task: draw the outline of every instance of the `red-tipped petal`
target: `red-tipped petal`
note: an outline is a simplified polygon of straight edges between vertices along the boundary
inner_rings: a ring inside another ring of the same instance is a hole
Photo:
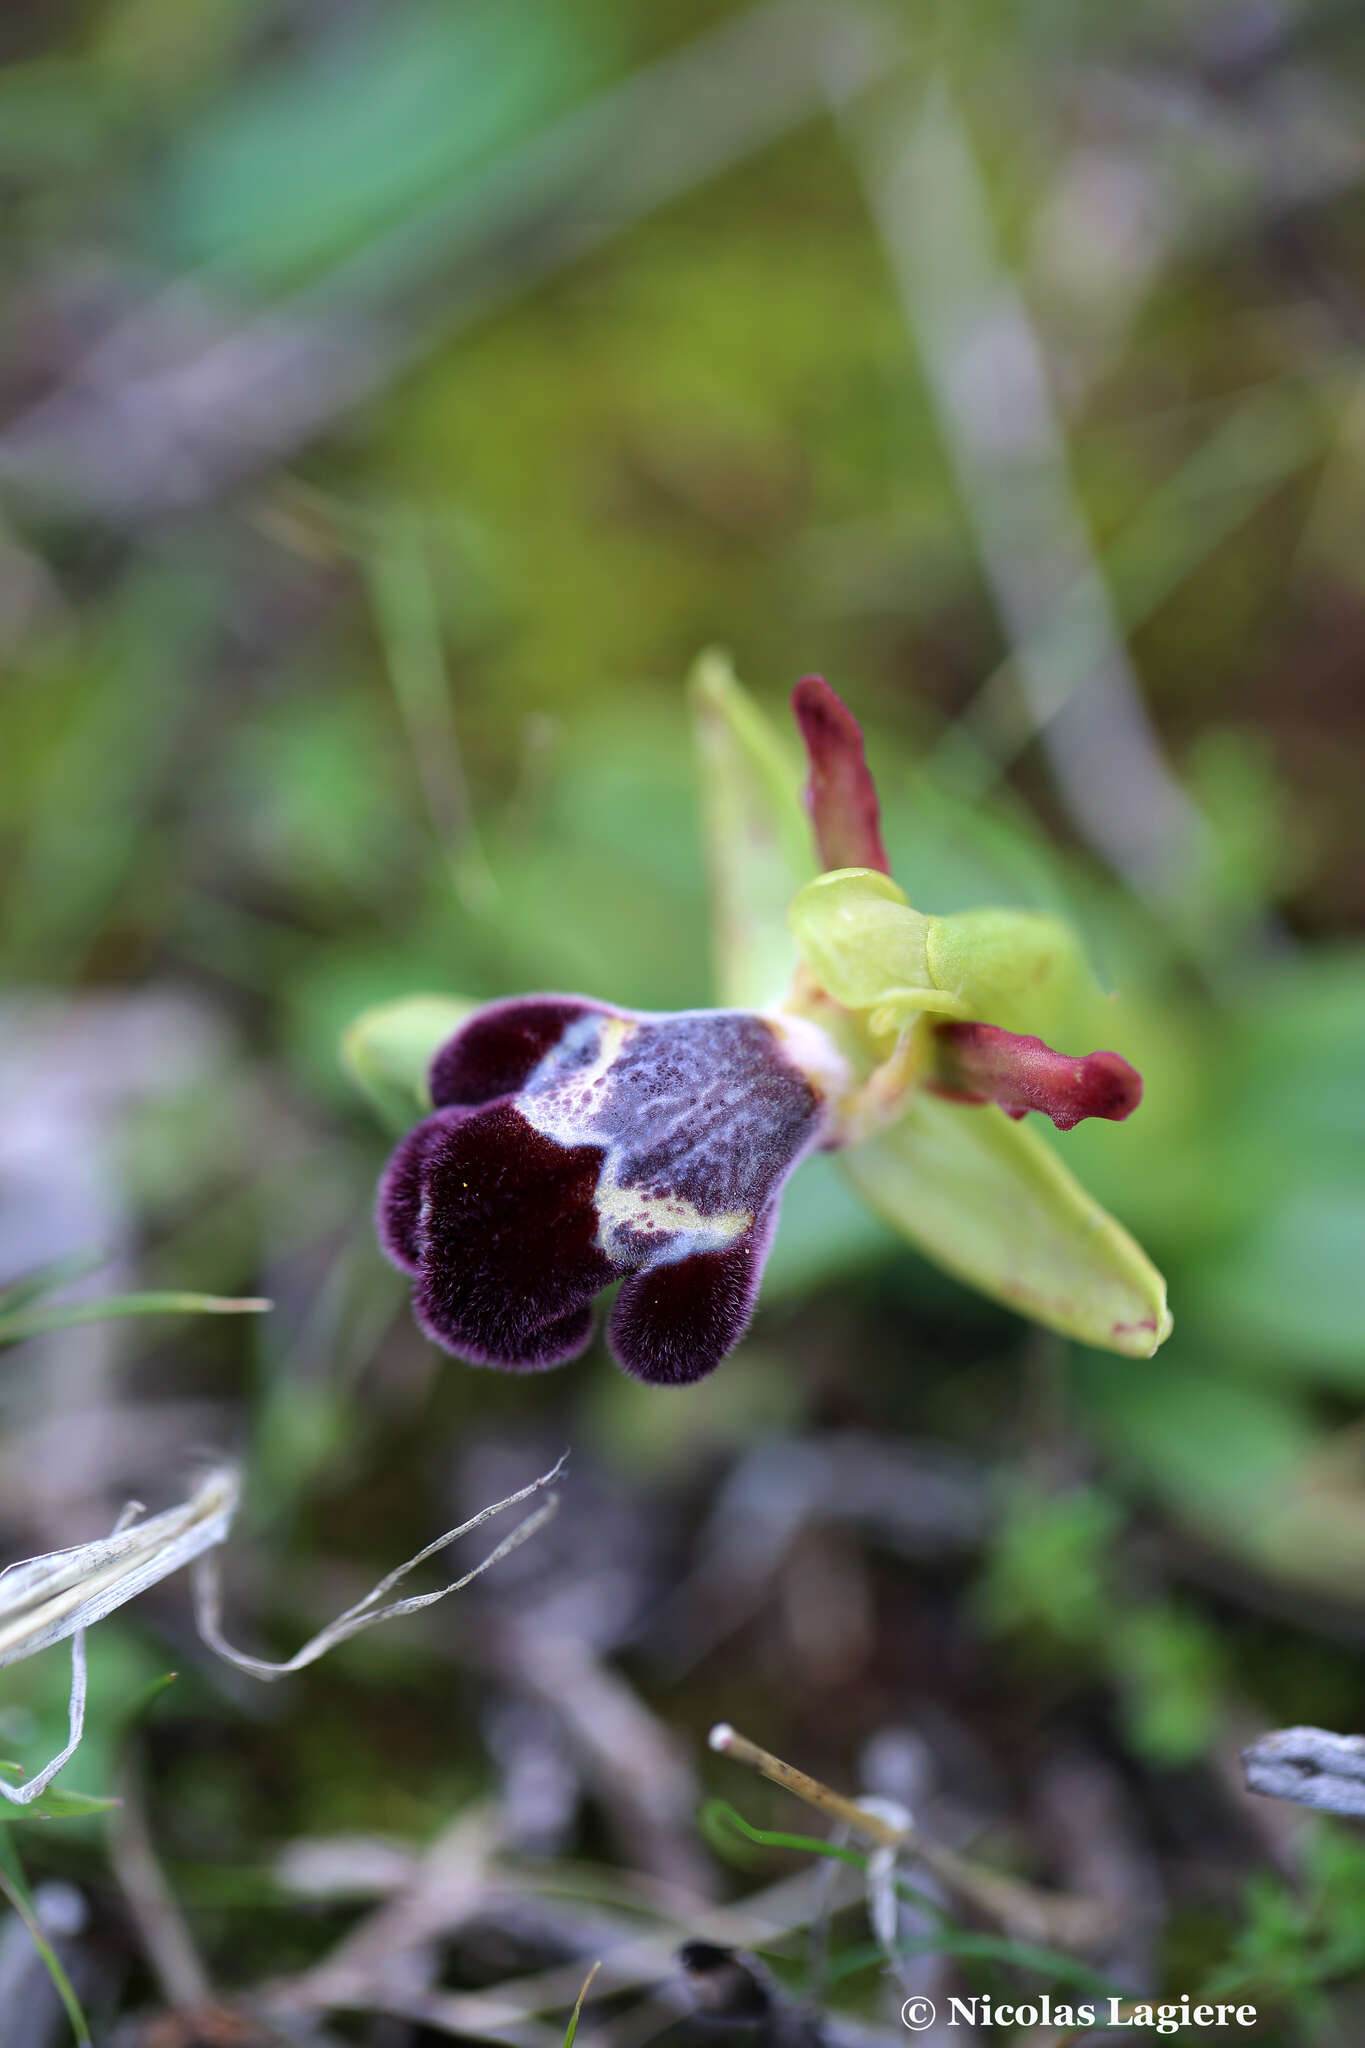
[[[1142,1095],[1142,1077],[1125,1059],[1111,1051],[1097,1051],[1082,1057],[1070,1057],[1050,1049],[1041,1039],[978,1023],[950,1023],[934,1028],[938,1072],[928,1084],[938,1093],[969,1102],[993,1101],[1016,1119],[1035,1109],[1049,1116],[1059,1130],[1067,1130],[1088,1117],[1123,1120],[1138,1106]]]
[[[881,837],[879,804],[875,786],[866,764],[861,727],[835,691],[819,676],[804,677],[793,692],[792,705],[811,764],[805,799],[812,821],[821,868],[863,867],[889,874],[889,865]]]

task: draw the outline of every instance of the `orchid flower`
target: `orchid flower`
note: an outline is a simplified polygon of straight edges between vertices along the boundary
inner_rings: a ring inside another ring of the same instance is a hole
[[[1171,1329],[1163,1281],[1135,1243],[1085,1192],[1025,1117],[1039,1111],[1064,1131],[1088,1116],[1123,1120],[1140,1102],[1141,1078],[1116,1051],[1057,1051],[1057,1034],[1106,1010],[1068,927],[1049,915],[995,909],[939,918],[915,909],[889,872],[860,726],[821,677],[803,679],[792,700],[807,759],[803,819],[800,770],[717,655],[700,662],[693,685],[715,890],[722,1007],[655,1015],[583,995],[534,994],[482,1005],[424,996],[365,1013],[346,1036],[350,1071],[382,1105],[405,1102],[428,1111],[400,1141],[381,1180],[376,1221],[385,1254],[413,1280],[416,1319],[438,1345],[472,1363],[529,1371],[570,1360],[590,1343],[594,1296],[621,1281],[606,1333],[616,1361],[640,1380],[678,1386],[707,1376],[740,1340],[751,1318],[786,1179],[814,1149],[838,1151],[856,1189],[915,1245],[966,1281],[1064,1334],[1128,1355],[1150,1355]]]

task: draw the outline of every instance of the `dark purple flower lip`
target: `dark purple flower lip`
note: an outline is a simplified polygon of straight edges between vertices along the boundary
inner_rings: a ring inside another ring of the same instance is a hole
[[[708,1374],[739,1340],[750,1320],[786,1177],[823,1134],[823,1090],[792,1050],[803,1027],[744,1012],[632,1013],[577,997],[537,996],[489,1005],[440,1049],[430,1070],[434,1111],[398,1145],[381,1184],[377,1225],[387,1256],[414,1277],[417,1319],[436,1342],[467,1360],[518,1370],[545,1368],[578,1354],[590,1340],[592,1298],[613,1279],[624,1281],[608,1326],[611,1349],[625,1370],[655,1383],[684,1384]]]

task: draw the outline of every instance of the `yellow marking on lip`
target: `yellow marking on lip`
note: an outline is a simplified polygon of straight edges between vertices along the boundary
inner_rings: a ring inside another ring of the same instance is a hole
[[[670,1249],[674,1259],[709,1250],[722,1250],[734,1242],[754,1223],[753,1211],[740,1209],[708,1214],[677,1194],[653,1195],[647,1188],[622,1186],[615,1177],[612,1159],[609,1152],[598,1181],[595,1198],[599,1216],[598,1246],[610,1257],[618,1256],[619,1234],[629,1229],[638,1232],[661,1231],[677,1242]]]
[[[639,1255],[639,1246],[627,1251],[626,1232],[657,1232],[671,1262],[698,1252],[725,1249],[754,1223],[753,1211],[738,1209],[710,1215],[676,1193],[656,1195],[644,1187],[622,1185],[615,1171],[620,1142],[586,1135],[580,1110],[567,1106],[604,1078],[640,1025],[632,1018],[610,1016],[601,1020],[596,1055],[591,1065],[536,1093],[520,1097],[518,1107],[528,1122],[542,1134],[568,1148],[586,1142],[602,1144],[605,1154],[594,1197],[599,1219],[597,1246],[619,1264]]]

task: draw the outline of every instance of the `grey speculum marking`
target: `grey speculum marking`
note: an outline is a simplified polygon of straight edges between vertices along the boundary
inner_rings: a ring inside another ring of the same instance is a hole
[[[523,1095],[536,1121],[542,1108],[579,1143],[600,1144],[610,1153],[617,1185],[684,1200],[708,1216],[741,1210],[757,1215],[775,1184],[815,1137],[821,1105],[809,1081],[789,1060],[770,1025],[750,1013],[686,1013],[667,1017],[617,1020],[595,1016],[578,1020],[530,1078]],[[626,1037],[615,1057],[592,1079],[605,1037],[624,1022]]]

